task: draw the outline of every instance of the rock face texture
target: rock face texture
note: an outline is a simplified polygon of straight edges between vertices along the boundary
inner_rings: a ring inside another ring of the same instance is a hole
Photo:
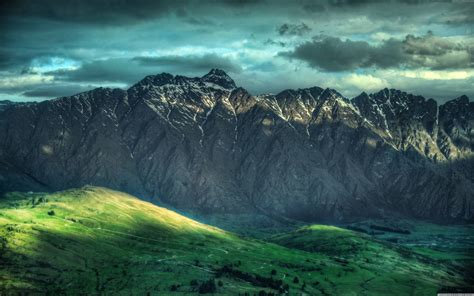
[[[252,96],[244,89],[238,87],[224,71],[214,69],[200,79],[162,74],[147,77],[127,90],[101,88],[68,97],[0,109],[0,191],[56,190],[89,184],[105,186],[166,203],[182,210],[194,210],[203,213],[258,213],[274,217],[313,221],[329,220],[336,221],[395,215],[445,221],[474,219],[474,103],[464,96],[440,106],[433,100],[391,89],[368,95],[364,93],[349,101],[335,90],[317,88],[286,90],[276,95]]]
[[[21,105],[26,103],[17,102],[15,102],[8,100],[0,100],[0,112],[5,110],[11,107]]]

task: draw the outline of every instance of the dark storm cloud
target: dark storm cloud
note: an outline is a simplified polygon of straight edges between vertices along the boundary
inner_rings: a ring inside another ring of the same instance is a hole
[[[369,67],[374,65],[384,67],[389,67],[398,65],[402,54],[400,42],[388,41],[379,47],[372,46],[368,42],[364,41],[341,40],[340,38],[332,37],[324,37],[319,39],[315,39],[304,43],[296,47],[293,51],[280,53],[280,55],[301,60],[307,62],[311,67],[318,68],[327,71],[342,71],[351,70],[362,67]]]
[[[463,2],[461,1],[457,6],[441,16],[440,20],[447,24],[454,25],[470,25],[474,24],[474,3],[469,1]]]
[[[380,68],[399,70],[424,68],[433,69],[450,69],[471,68],[466,72],[472,73],[472,45],[452,40],[473,41],[474,3],[461,0],[446,1],[374,0],[300,0],[294,1],[270,0],[93,0],[9,0],[0,2],[0,93],[28,97],[51,97],[68,94],[67,89],[82,90],[83,85],[124,87],[141,79],[147,75],[165,72],[198,77],[213,68],[222,68],[228,72],[243,86],[256,93],[281,90],[280,88],[310,86],[327,80],[327,87],[336,87],[352,71],[370,72],[379,79]],[[443,84],[453,93],[461,89],[472,88],[472,80],[461,79]],[[440,36],[452,36],[452,39],[424,34],[432,29]],[[310,39],[314,34],[325,34],[326,37]],[[421,84],[422,79],[414,80],[410,78],[411,82]],[[393,78],[380,77],[391,83]],[[428,79],[422,90],[433,81]],[[304,61],[303,65],[290,60]],[[278,55],[277,51],[288,51]]]
[[[265,45],[275,45],[283,47],[287,46],[286,45],[286,43],[281,41],[277,41],[269,38],[269,39],[266,40],[262,43]]]
[[[58,80],[74,82],[82,82],[129,83],[137,81],[147,75],[154,74],[139,66],[130,59],[120,58],[114,59],[100,60],[83,63],[81,67],[73,70],[58,70],[45,73],[47,75],[53,75]]]
[[[180,69],[184,71],[198,72],[208,70],[211,68],[217,68],[222,69],[229,72],[238,73],[242,70],[240,66],[234,62],[229,59],[219,56],[215,54],[208,54],[200,56],[172,56],[150,57],[136,57],[132,60],[137,61],[142,65],[149,66],[167,67],[171,67],[175,69]]]
[[[30,90],[23,92],[22,95],[27,97],[42,98],[53,98],[65,96],[68,96],[79,93],[84,92],[93,88],[93,86],[89,85],[78,85],[74,84],[58,85],[52,84],[54,85],[48,85],[34,88]]]
[[[344,71],[370,67],[385,68],[397,67],[416,68],[427,68],[436,70],[445,69],[462,69],[474,67],[474,52],[472,44],[466,44],[435,36],[431,32],[419,38],[408,34],[404,40],[391,39],[383,41],[380,45],[373,45],[365,41],[343,40],[339,38],[326,36],[313,39],[298,46],[292,51],[280,53],[280,55],[304,61],[314,68],[318,68],[327,71]]]
[[[305,7],[310,7],[315,3],[314,7],[322,6],[331,7],[358,7],[370,5],[383,3],[383,2],[394,5],[400,4],[415,5],[421,5],[433,3],[452,3],[456,1],[450,0],[391,0],[387,1],[373,0],[333,0],[313,1],[309,0],[302,2]],[[459,3],[461,3],[464,1],[460,0]]]
[[[5,69],[9,68],[13,66],[18,66],[19,64],[23,64],[30,61],[33,57],[27,57],[15,56],[13,52],[12,51],[4,50],[0,49],[0,68]]]
[[[382,2],[378,0],[329,0],[328,3],[329,4],[333,6],[358,6],[377,3],[378,3]],[[453,1],[451,0],[394,0],[390,1],[386,1],[389,2],[394,3],[413,4],[411,5],[422,4],[440,2],[444,2],[448,3]]]
[[[162,0],[158,1],[146,0],[137,0],[133,1],[121,0],[107,0],[93,1],[73,0],[66,3],[62,0],[47,0],[43,1],[23,0],[18,0],[14,1],[4,1],[0,8],[2,17],[19,17],[38,18],[66,22],[86,23],[97,24],[112,24],[140,22],[146,20],[158,17],[171,12],[180,7],[185,6],[186,2],[178,0]]]
[[[20,66],[23,67],[31,62],[35,57],[45,55],[47,51],[39,50],[28,50],[9,48],[0,48],[0,68],[4,70]]]
[[[405,19],[409,22],[416,22],[420,21],[420,25],[429,23],[436,24],[445,24],[455,26],[459,26],[470,25],[474,23],[474,3],[470,0],[395,0],[388,1],[370,0],[325,0],[319,1],[303,0],[298,2],[303,11],[315,14],[326,14],[335,15],[339,13],[347,13],[350,15],[366,16],[372,19],[385,19],[389,25],[390,20]]]
[[[437,70],[442,69],[470,68],[474,67],[474,42],[453,42],[448,39],[435,36],[431,32],[426,35],[421,37],[416,37],[408,34],[403,42],[404,55],[407,61],[405,62],[410,66],[417,67],[426,67]]]
[[[212,54],[198,56],[171,56],[149,57],[119,58],[115,59],[99,60],[85,63],[77,69],[71,70],[61,70],[44,73],[47,75],[52,75],[61,80],[75,82],[102,82],[123,83],[128,84],[136,82],[146,76],[163,72],[171,72],[177,74],[187,74],[192,75],[207,71],[211,68],[219,68],[232,73],[239,73],[241,69],[239,65],[228,59]]]
[[[7,17],[12,18],[37,18],[55,21],[86,24],[102,24],[109,25],[132,24],[156,19],[171,14],[180,14],[192,7],[199,6],[206,7],[210,10],[221,7],[243,8],[263,2],[259,0],[226,0],[222,1],[214,0],[197,1],[173,0],[98,0],[94,1],[74,0],[45,0],[41,1],[29,0],[16,0],[14,1],[3,1],[0,5],[0,15],[2,19]],[[200,18],[193,17],[193,21]]]
[[[281,35],[292,35],[301,36],[311,31],[311,29],[309,26],[302,22],[301,24],[291,24],[285,23],[279,27],[277,31]]]
[[[240,7],[253,5],[263,3],[266,1],[264,0],[218,0],[214,1],[214,4],[223,3],[227,5],[233,6],[236,7]]]

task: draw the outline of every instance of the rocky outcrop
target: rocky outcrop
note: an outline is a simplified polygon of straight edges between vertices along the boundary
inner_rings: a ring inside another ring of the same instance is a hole
[[[26,103],[10,101],[11,100],[0,100],[0,112],[5,110],[11,107],[21,105],[26,104]]]
[[[352,220],[389,214],[438,220],[472,220],[474,211],[473,184],[473,103],[463,96],[438,107],[435,101],[393,90],[385,90],[369,95],[364,93],[352,100],[347,99],[334,90],[317,88],[286,90],[276,95],[251,96],[245,89],[238,88],[229,76],[221,70],[213,70],[202,78],[191,78],[161,74],[147,77],[127,90],[100,88],[73,96],[37,103],[10,107],[0,112],[0,160],[15,168],[15,175],[23,174],[47,190],[55,190],[91,184],[109,187],[168,204],[182,210],[196,210],[202,213],[229,213],[244,212],[264,214],[268,216],[312,221],[331,220]],[[33,185],[14,181],[12,170],[0,170],[0,175],[8,190],[36,190]]]

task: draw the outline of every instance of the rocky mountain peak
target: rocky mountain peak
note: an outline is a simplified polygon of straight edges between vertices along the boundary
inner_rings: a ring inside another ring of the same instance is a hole
[[[345,101],[347,100],[344,96],[335,90],[330,88],[325,88],[320,95],[320,99],[323,100],[328,100],[341,99]]]
[[[0,111],[6,110],[6,109],[18,104],[19,104],[21,103],[17,103],[9,100],[0,100]]]
[[[469,98],[464,95],[457,98],[447,102],[440,106],[439,113],[440,118],[446,123],[444,124],[451,125],[455,121],[465,126],[472,125],[472,121],[474,120],[474,102],[470,102]]]
[[[469,98],[465,95],[463,95],[461,96],[454,100],[464,103],[465,104],[466,104],[470,102]]]
[[[202,77],[194,78],[164,73],[147,77],[127,90],[99,89],[69,97],[11,108],[0,114],[0,145],[0,163],[9,163],[0,167],[0,180],[7,180],[12,186],[5,187],[0,181],[0,190],[28,190],[42,184],[53,190],[92,184],[99,184],[156,199],[183,210],[187,209],[211,213],[263,211],[268,214],[292,218],[304,217],[308,220],[370,218],[377,213],[394,212],[408,217],[474,219],[473,182],[473,127],[474,105],[465,95],[438,107],[435,101],[393,89],[385,89],[373,94],[363,93],[351,101],[333,89],[311,88],[284,91],[276,95],[253,96],[244,89],[235,87],[234,81],[222,70],[214,69]],[[259,206],[255,211],[251,205]]]
[[[292,89],[287,89],[282,91],[276,95],[276,98],[279,99],[286,98],[290,98],[299,99],[307,97],[312,97],[315,99],[319,97],[319,96],[323,91],[323,89],[319,87],[310,87],[312,88]]]
[[[226,89],[232,89],[236,88],[236,85],[232,78],[224,71],[219,69],[212,69],[211,71],[202,77],[202,80],[206,82],[213,83]]]
[[[138,81],[137,85],[149,85],[162,86],[167,84],[172,83],[174,76],[168,73],[162,73],[160,74],[147,76],[139,82]]]
[[[206,93],[219,93],[228,92],[236,88],[234,81],[223,71],[218,69],[212,69],[209,73],[200,78],[198,77],[190,77],[179,75],[174,75],[167,73],[163,73],[155,75],[151,75],[146,77],[136,84],[131,87],[128,91],[135,94],[134,96],[147,97],[146,92],[153,97],[161,95],[174,97],[176,99],[185,98],[191,96],[200,96]]]
[[[350,100],[334,89],[326,88],[319,94],[318,99],[323,105],[330,106],[335,106],[352,109],[354,110],[356,109],[352,104]]]
[[[217,68],[214,68],[210,70],[208,74],[204,75],[207,76],[213,75],[217,76],[220,76],[229,77],[225,71]]]
[[[474,105],[474,102],[470,102],[469,98],[465,95],[463,95],[459,97],[449,101],[444,104],[444,108],[446,109],[450,109],[469,108],[468,105]]]
[[[421,96],[412,94],[396,89],[388,89],[386,88],[375,93],[370,94],[362,93],[353,99],[352,103],[356,106],[364,113],[370,112],[389,117],[395,119],[402,114],[409,116],[421,116],[427,112],[432,113],[435,117],[437,110],[437,102],[432,99],[427,99]]]

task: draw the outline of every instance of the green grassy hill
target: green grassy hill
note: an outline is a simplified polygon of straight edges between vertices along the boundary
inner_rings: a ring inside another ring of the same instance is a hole
[[[172,295],[212,292],[223,295],[281,293],[288,291],[290,295],[325,295],[329,294],[360,295],[401,295],[414,293],[418,295],[432,295],[442,286],[464,286],[463,277],[447,264],[439,264],[425,256],[411,253],[409,249],[375,241],[368,236],[340,228],[327,226],[311,226],[295,232],[273,237],[271,242],[249,239],[192,220],[171,211],[140,200],[126,194],[102,188],[88,187],[53,194],[31,193],[10,193],[0,200],[0,295],[4,292],[109,294]]]
[[[383,294],[387,287],[391,287],[394,294],[403,295],[409,295],[422,279],[429,282],[430,278],[446,287],[450,286],[465,287],[471,285],[463,282],[466,277],[464,269],[453,261],[441,261],[434,257],[423,254],[414,249],[405,247],[382,240],[376,239],[366,234],[332,226],[324,225],[314,225],[305,227],[293,232],[272,236],[271,241],[290,248],[298,249],[329,256],[338,259],[345,267],[344,272],[336,271],[329,278],[341,277],[344,285],[357,289],[361,277],[366,279],[363,286],[366,290],[376,294]],[[455,281],[445,275],[464,275]],[[358,273],[348,273],[347,270],[358,270]],[[407,275],[411,275],[411,279],[407,279]]]

